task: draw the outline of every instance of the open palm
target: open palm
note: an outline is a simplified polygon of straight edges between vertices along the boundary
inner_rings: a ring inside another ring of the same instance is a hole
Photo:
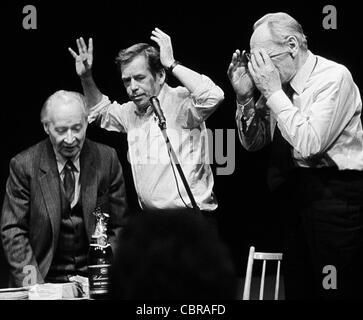
[[[236,50],[233,54],[231,62],[228,68],[227,74],[234,90],[239,99],[244,100],[251,97],[253,93],[255,87],[252,76],[250,74],[247,67],[242,61],[241,55],[239,50]]]
[[[86,77],[91,75],[93,59],[93,43],[92,38],[90,38],[88,44],[88,49],[83,38],[81,37],[81,38],[76,40],[78,49],[78,54],[70,48],[68,48],[69,51],[74,58],[75,60],[75,65],[77,74],[81,77]]]

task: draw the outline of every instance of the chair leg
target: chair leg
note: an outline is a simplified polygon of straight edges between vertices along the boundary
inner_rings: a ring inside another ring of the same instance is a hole
[[[259,300],[263,300],[264,290],[265,275],[266,265],[266,260],[263,260],[263,263],[262,272],[260,285]]]
[[[244,288],[243,296],[243,300],[249,300],[250,298],[250,290],[251,284],[252,272],[254,257],[255,248],[252,245],[250,248],[247,266],[245,281]]]
[[[275,289],[275,293],[274,300],[278,300],[279,287],[280,279],[280,261],[278,261],[277,268],[276,280]]]

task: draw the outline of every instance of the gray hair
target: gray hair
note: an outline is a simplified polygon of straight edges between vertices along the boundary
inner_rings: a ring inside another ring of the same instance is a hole
[[[60,101],[66,104],[72,101],[78,102],[82,107],[83,113],[86,119],[88,116],[88,112],[87,103],[85,97],[81,94],[77,92],[71,91],[60,90],[58,91],[57,91],[47,98],[41,110],[40,117],[41,123],[46,124],[48,124],[49,120],[49,110],[52,105],[57,101]]]
[[[160,60],[160,53],[158,49],[148,44],[144,43],[139,43],[120,51],[118,55],[115,60],[115,61],[119,68],[129,63],[136,57],[140,55],[144,56],[148,62],[149,68],[154,77],[157,73],[161,72],[164,68]]]
[[[307,42],[307,37],[304,35],[302,27],[295,19],[286,13],[282,12],[276,13],[270,13],[265,15],[254,23],[253,30],[254,30],[261,25],[266,23],[270,31],[274,41],[280,44],[284,44],[288,36],[295,36],[302,50],[307,51],[308,47]]]

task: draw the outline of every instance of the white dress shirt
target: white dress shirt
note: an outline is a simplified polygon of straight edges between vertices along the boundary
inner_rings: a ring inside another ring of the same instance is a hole
[[[111,103],[107,96],[103,96],[102,101],[90,109],[89,122],[95,121],[103,128],[110,131],[126,132],[128,140],[128,154],[139,202],[142,208],[150,210],[165,209],[179,209],[192,206],[176,168],[171,166],[165,142],[151,107],[143,114],[139,113],[135,104],[131,101],[121,105],[116,102]],[[208,146],[208,138],[205,121],[217,107],[224,97],[223,91],[208,78],[202,74],[199,87],[192,94],[184,87],[172,88],[165,83],[158,96],[160,104],[166,119],[167,131],[171,144],[176,153],[186,178],[196,201],[201,210],[212,211],[217,208],[217,202],[212,190],[214,182],[213,175],[208,160],[209,153]]]
[[[363,134],[361,118],[362,104],[358,87],[356,86],[348,69],[344,66],[319,56],[315,55],[308,51],[308,56],[306,61],[291,81],[290,84],[294,91],[292,102],[282,90],[276,92],[266,101],[265,97],[260,98],[255,105],[237,106],[236,119],[241,143],[248,150],[257,150],[270,143],[277,122],[282,135],[290,144],[293,148],[293,157],[296,165],[302,167],[312,167],[336,166],[341,170],[350,169],[363,170]]]

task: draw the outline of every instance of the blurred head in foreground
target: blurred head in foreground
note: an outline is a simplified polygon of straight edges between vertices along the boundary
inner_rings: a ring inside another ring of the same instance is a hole
[[[164,214],[143,214],[134,217],[124,229],[119,240],[118,251],[114,254],[115,258],[111,275],[112,282],[111,289],[112,299],[232,299],[236,298],[235,276],[233,264],[228,251],[219,238],[216,232],[210,229],[209,224],[200,217],[193,214],[170,213]]]

